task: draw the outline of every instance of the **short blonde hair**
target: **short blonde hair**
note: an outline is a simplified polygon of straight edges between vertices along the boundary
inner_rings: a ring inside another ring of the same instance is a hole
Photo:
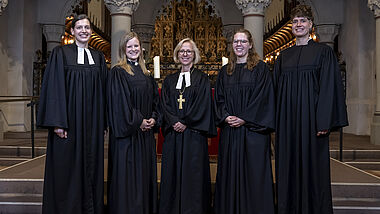
[[[175,63],[179,63],[178,57],[178,53],[182,46],[185,42],[189,42],[192,46],[195,55],[194,58],[193,63],[194,65],[198,63],[201,59],[199,50],[196,45],[194,41],[193,40],[189,38],[185,38],[179,42],[175,48],[174,52],[173,57]]]

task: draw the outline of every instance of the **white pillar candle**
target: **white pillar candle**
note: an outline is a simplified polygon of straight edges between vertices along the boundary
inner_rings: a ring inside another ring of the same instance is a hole
[[[222,66],[223,66],[227,64],[228,64],[228,58],[224,57],[222,57]]]
[[[154,78],[159,79],[160,77],[160,61],[159,56],[155,56],[153,59],[154,63]]]

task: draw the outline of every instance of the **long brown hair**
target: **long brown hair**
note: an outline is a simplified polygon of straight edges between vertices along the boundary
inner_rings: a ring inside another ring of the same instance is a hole
[[[243,33],[247,36],[249,44],[253,46],[249,49],[247,59],[247,68],[250,70],[252,70],[258,63],[260,59],[260,57],[256,51],[254,45],[253,38],[250,32],[247,30],[243,28],[236,30],[232,37],[232,42],[234,37],[237,33]],[[233,50],[233,41],[231,44],[230,59],[230,63],[228,63],[227,68],[227,74],[231,75],[234,71],[236,64],[237,58],[235,53]]]
[[[123,68],[126,72],[133,76],[134,74],[132,67],[127,63],[126,49],[126,45],[130,39],[136,38],[139,42],[140,48],[140,54],[138,58],[138,62],[142,70],[145,75],[150,75],[150,73],[147,69],[143,58],[143,54],[142,50],[141,41],[138,36],[137,33],[133,32],[130,32],[121,37],[119,45],[119,56],[120,58],[118,62],[115,66],[119,66]]]

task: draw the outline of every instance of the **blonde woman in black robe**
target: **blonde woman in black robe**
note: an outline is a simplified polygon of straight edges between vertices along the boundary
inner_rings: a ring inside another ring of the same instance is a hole
[[[154,133],[155,128],[158,126],[160,118],[159,113],[159,98],[157,84],[146,68],[142,55],[141,41],[136,33],[130,32],[123,36],[120,41],[119,52],[120,61],[111,69],[108,80],[107,89],[109,124],[110,133],[108,164],[108,195],[107,200],[109,213],[116,214],[148,214],[157,213],[157,186],[156,163],[156,143]]]
[[[160,213],[165,214],[183,214],[190,213],[205,214],[210,212],[211,198],[210,170],[208,156],[208,137],[216,135],[216,129],[214,121],[214,115],[212,99],[212,93],[208,76],[200,70],[196,69],[194,65],[199,62],[200,58],[199,51],[195,43],[191,39],[187,38],[179,42],[174,51],[174,58],[175,62],[180,63],[181,68],[175,73],[170,75],[165,78],[162,90],[163,122],[163,131],[165,139],[163,146],[160,197]]]

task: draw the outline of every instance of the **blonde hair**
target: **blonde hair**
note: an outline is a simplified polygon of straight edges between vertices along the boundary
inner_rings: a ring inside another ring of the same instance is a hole
[[[198,63],[201,59],[199,50],[196,45],[194,41],[193,40],[189,38],[184,38],[186,39],[181,40],[177,45],[174,50],[173,58],[175,63],[179,63],[178,54],[178,53],[182,46],[185,42],[189,42],[192,46],[195,56],[193,62],[194,65]]]
[[[247,37],[249,44],[253,46],[248,50],[247,63],[247,67],[250,71],[251,70],[259,63],[260,57],[256,51],[254,45],[253,38],[250,32],[247,30],[243,28],[236,30],[235,33],[233,35],[232,39],[233,41],[233,37],[238,33],[244,33]],[[230,53],[230,63],[228,63],[227,68],[227,74],[231,75],[234,71],[236,64],[237,58],[235,52],[234,53],[233,48],[232,46]],[[230,44],[233,45],[233,43]]]
[[[142,70],[145,75],[150,75],[150,72],[147,70],[143,57],[141,42],[136,32],[130,32],[121,37],[119,45],[119,58],[120,58],[118,62],[115,66],[119,66],[125,70],[128,73],[133,76],[134,74],[132,67],[127,63],[126,49],[126,45],[131,39],[135,38],[138,40],[140,48],[140,54],[138,58],[138,62]]]

